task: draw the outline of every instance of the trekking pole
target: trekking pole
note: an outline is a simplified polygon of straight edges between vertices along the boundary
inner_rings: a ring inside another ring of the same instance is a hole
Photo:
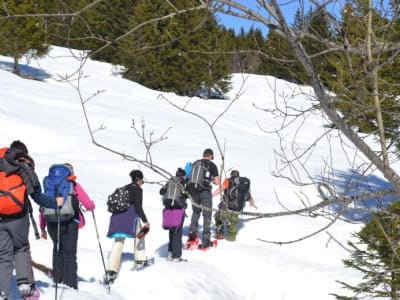
[[[60,252],[60,206],[57,205],[56,211],[57,221],[57,237],[56,250],[56,254],[54,258],[55,261],[54,262],[55,270],[53,270],[55,282],[55,300],[57,300],[58,284],[58,278],[59,274],[58,269],[58,259]]]
[[[100,252],[102,261],[105,274],[106,283],[107,285],[107,290],[109,294],[111,290],[108,276],[106,269],[104,257],[102,249],[98,232],[97,223],[95,217],[94,211],[92,209],[91,213],[92,212],[93,219],[98,242]]]

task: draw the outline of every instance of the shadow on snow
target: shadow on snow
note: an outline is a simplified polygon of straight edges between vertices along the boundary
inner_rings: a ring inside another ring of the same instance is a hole
[[[381,191],[392,191],[394,190],[391,184],[387,181],[374,175],[365,176],[354,170],[345,171],[335,170],[333,175],[333,179],[329,179],[329,184],[333,185],[334,189],[340,195],[353,198],[366,194],[375,193]],[[345,207],[341,204],[337,203],[330,206],[330,209],[341,214],[341,216],[351,221],[360,222],[367,222],[370,218],[373,212],[384,209],[390,204],[399,199],[398,196],[392,195],[386,195],[365,199],[356,200],[349,206]],[[316,178],[321,182],[327,182],[325,178]]]

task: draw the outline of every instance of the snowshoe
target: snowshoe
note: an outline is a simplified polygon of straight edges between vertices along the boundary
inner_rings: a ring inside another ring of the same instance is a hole
[[[218,239],[217,241],[216,239],[212,241],[207,245],[199,244],[197,249],[202,251],[206,251],[210,249],[211,248],[215,248],[217,247],[217,243]]]
[[[184,250],[192,250],[197,248],[199,244],[199,238],[197,234],[198,233],[189,233],[189,238],[184,247]]]

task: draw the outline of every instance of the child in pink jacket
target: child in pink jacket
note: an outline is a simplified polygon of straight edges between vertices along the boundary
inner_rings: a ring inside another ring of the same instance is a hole
[[[79,207],[81,203],[86,210],[91,211],[95,209],[95,204],[89,197],[80,184],[76,182],[76,176],[73,174],[66,179],[73,181],[74,191],[74,195],[71,200],[75,209],[75,216],[70,220],[64,222],[60,222],[60,230],[59,234],[60,238],[59,249],[57,249],[58,226],[57,222],[47,222],[42,212],[40,212],[39,219],[42,238],[47,239],[46,225],[49,234],[53,242],[53,280],[58,283],[62,283],[74,289],[78,289],[77,262],[77,255],[78,229],[83,227],[85,224],[85,219]]]

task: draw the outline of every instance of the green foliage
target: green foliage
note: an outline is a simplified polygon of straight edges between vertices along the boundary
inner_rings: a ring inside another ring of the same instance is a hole
[[[131,16],[137,0],[109,0],[100,2],[76,17],[52,17],[46,19],[47,23],[48,38],[50,43],[61,46],[87,50],[96,50],[106,45],[108,46],[95,54],[93,58],[110,62],[113,62],[113,58],[118,50],[114,44],[108,45],[109,43],[123,34],[128,30],[129,22]],[[66,2],[63,0],[40,0],[40,6],[50,13],[70,13],[78,11],[94,1],[88,0],[70,0]]]
[[[350,258],[343,261],[346,268],[351,268],[361,272],[362,276],[361,282],[356,285],[349,284],[341,281],[337,281],[346,289],[352,291],[357,299],[364,297],[370,299],[379,297],[393,299],[397,299],[400,292],[400,249],[397,247],[400,242],[400,202],[395,202],[384,211],[374,214],[372,218],[360,232],[353,235],[357,240],[357,242],[348,242],[351,252]],[[356,299],[349,297],[335,295],[337,299]]]
[[[204,10],[192,11],[149,23],[143,26],[138,25],[144,22],[155,19],[175,12],[174,8],[167,2],[152,0],[142,0],[136,5],[131,20],[130,28],[139,27],[118,44],[118,54],[116,61],[128,68],[124,76],[151,88],[166,91],[171,91],[181,95],[192,95],[202,86],[210,88],[217,84],[225,92],[229,86],[230,57],[220,52],[226,50],[222,30],[218,27],[212,14]],[[194,6],[198,1],[169,1],[178,9]]]
[[[19,74],[18,62],[24,56],[31,58],[39,57],[47,53],[48,49],[48,46],[45,42],[45,31],[43,18],[35,17],[17,17],[19,18],[10,17],[0,19],[0,53],[14,58],[14,73]],[[0,15],[1,17],[17,15],[41,13],[39,9],[35,4],[35,1],[31,0],[11,0],[4,2],[4,5],[0,9]]]
[[[399,79],[399,58],[391,59],[395,52],[378,52],[374,54],[372,64],[368,61],[365,51],[367,36],[367,15],[368,11],[365,1],[348,1],[342,13],[343,24],[343,31],[336,36],[337,41],[344,43],[343,35],[349,42],[348,48],[355,49],[360,49],[359,54],[351,54],[347,55],[345,51],[336,52],[328,58],[327,63],[330,67],[329,71],[321,75],[330,90],[339,96],[331,105],[342,113],[348,124],[355,126],[362,132],[376,134],[378,130],[376,121],[377,111],[374,102],[373,79],[371,72],[373,65],[378,66],[378,91],[386,137],[393,140],[398,139],[400,122],[399,116],[400,110],[397,98],[400,93]],[[372,42],[375,50],[381,45],[399,41],[398,21],[389,20],[386,14],[373,10],[373,38]]]

